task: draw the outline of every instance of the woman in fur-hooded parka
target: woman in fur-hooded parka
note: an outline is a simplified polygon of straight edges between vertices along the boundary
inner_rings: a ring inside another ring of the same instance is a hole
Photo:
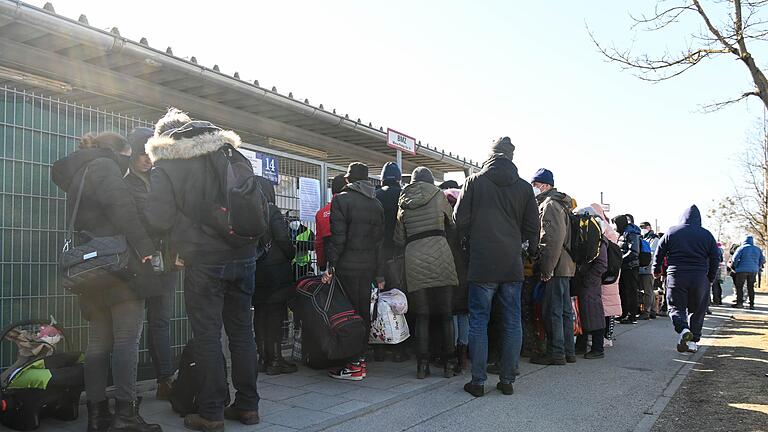
[[[604,313],[606,317],[617,317],[622,315],[621,301],[620,299],[618,277],[615,283],[607,285],[602,285],[602,298]],[[593,203],[591,206],[597,213],[600,217],[602,222],[603,234],[608,241],[618,244],[619,234],[615,231],[600,204]]]

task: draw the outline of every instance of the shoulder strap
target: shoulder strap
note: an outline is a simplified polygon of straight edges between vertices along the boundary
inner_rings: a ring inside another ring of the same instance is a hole
[[[74,237],[74,229],[81,201],[84,188],[84,184],[89,167],[90,166],[86,165],[79,186],[77,196],[73,210],[69,226],[67,232],[67,238],[65,242],[65,250],[72,244]]]

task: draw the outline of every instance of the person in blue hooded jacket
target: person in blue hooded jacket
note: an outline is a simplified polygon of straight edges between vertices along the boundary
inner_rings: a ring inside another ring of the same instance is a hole
[[[750,305],[750,309],[754,309],[755,290],[754,289],[757,275],[765,264],[765,258],[761,249],[754,245],[754,240],[751,235],[747,235],[743,243],[736,251],[732,259],[732,267],[735,273],[734,280],[737,296],[737,302],[734,307],[739,308],[743,308],[744,290],[744,285],[747,284],[748,298]]]
[[[660,279],[665,257],[667,261],[667,293],[668,311],[679,337],[677,348],[679,352],[697,352],[705,316],[709,303],[709,287],[717,275],[720,259],[716,241],[712,234],[702,227],[700,210],[694,204],[684,212],[680,224],[669,229],[659,242],[654,258],[653,274]]]

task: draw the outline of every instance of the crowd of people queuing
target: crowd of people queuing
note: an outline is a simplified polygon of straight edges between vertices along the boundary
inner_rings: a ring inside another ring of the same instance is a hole
[[[507,136],[494,142],[482,169],[460,185],[452,180],[438,185],[428,167],[417,167],[404,187],[400,167],[393,162],[383,165],[380,188],[374,187],[365,163],[351,163],[346,173],[331,179],[332,201],[317,213],[315,234],[295,220],[291,227],[276,204],[274,186],[266,179],[259,180],[268,204],[269,236],[255,245],[234,246],[209,226],[210,209],[222,204],[220,185],[206,157],[224,146],[239,147],[240,137],[207,122],[195,121],[173,108],[152,129],[136,128],[126,138],[111,132],[83,137],[79,149],[53,165],[53,181],[68,193],[70,216],[80,187],[82,198],[75,222],[77,231],[103,235],[123,234],[142,262],[155,266],[129,282],[115,281],[80,294],[79,305],[91,328],[84,363],[89,431],[161,431],[160,425],[148,424],[140,417],[136,386],[139,341],[146,307],[150,353],[158,381],[157,398],[166,399],[173,388],[169,323],[178,270],[184,268],[184,300],[195,343],[195,361],[201,371],[197,413],[185,416],[184,425],[191,430],[221,431],[226,419],[252,424],[259,423],[257,374],[295,373],[298,367],[282,356],[283,323],[298,267],[309,274],[313,249],[323,281],[337,280],[364,321],[370,326],[371,289],[401,288],[407,295],[413,343],[388,347],[394,361],[403,361],[415,352],[418,379],[430,375],[430,364],[438,366],[446,378],[466,371],[472,378],[463,388],[475,397],[484,396],[488,371],[499,374],[498,391],[512,395],[521,354],[540,365],[563,365],[576,362],[578,354],[589,360],[601,359],[613,344],[615,322],[629,325],[670,312],[678,336],[679,351],[696,351],[711,287],[722,282],[717,272],[723,256],[710,233],[702,228],[699,210],[692,205],[681,224],[662,237],[646,221],[637,226],[632,215],[625,214],[609,219],[600,203],[580,208],[572,197],[557,188],[552,170],[541,168],[529,179],[522,178],[513,160],[515,147]],[[766,260],[750,238],[733,254],[732,267],[742,306],[742,288],[746,282],[753,306],[755,276]],[[572,249],[572,215],[590,216],[600,228],[598,252],[587,262],[577,262]],[[332,378],[357,381],[367,377],[367,351],[328,373]],[[222,325],[228,337],[235,398],[230,404],[221,340]],[[111,353],[116,404],[113,414],[105,394]],[[613,278],[605,278],[617,255],[620,272]],[[377,360],[388,354],[377,349]]]

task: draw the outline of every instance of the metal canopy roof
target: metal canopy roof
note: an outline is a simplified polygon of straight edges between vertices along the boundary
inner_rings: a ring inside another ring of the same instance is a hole
[[[291,93],[285,95],[260,86],[257,80],[252,83],[241,80],[237,72],[232,76],[221,73],[217,65],[210,68],[197,64],[195,57],[186,59],[175,56],[170,47],[163,51],[150,47],[144,37],[138,42],[123,38],[116,27],[108,32],[90,26],[84,14],[77,21],[58,15],[50,3],[41,8],[15,1],[0,0],[0,84],[42,91],[71,101],[149,120],[159,118],[170,104],[189,112],[194,117],[206,119],[239,132],[245,141],[305,155],[341,165],[357,160],[366,161],[374,169],[395,158],[395,151],[386,146],[386,129],[326,110],[323,105],[313,106],[306,100],[296,100]],[[444,172],[477,169],[476,163],[418,142],[416,155],[403,154],[404,170],[410,170],[420,165],[429,167],[439,176]]]

